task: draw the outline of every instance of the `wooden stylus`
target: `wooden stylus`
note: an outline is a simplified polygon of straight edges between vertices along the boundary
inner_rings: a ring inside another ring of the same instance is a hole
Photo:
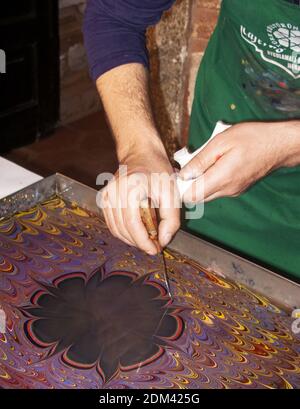
[[[158,231],[158,220],[155,208],[151,204],[151,200],[148,198],[143,200],[140,204],[140,213],[142,221],[146,229],[150,239],[152,240],[155,245],[158,252],[162,255],[164,275],[168,291],[170,298],[172,298],[172,294],[171,294],[168,276],[166,262],[163,249],[159,244]]]

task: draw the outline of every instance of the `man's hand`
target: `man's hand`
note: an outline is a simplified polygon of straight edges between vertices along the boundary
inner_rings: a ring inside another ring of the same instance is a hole
[[[236,125],[218,135],[187,165],[181,170],[180,175],[185,180],[197,178],[202,175],[201,181],[204,182],[204,201],[206,202],[223,197],[235,197],[244,192],[254,183],[276,169],[285,166],[291,167],[300,163],[300,130],[299,121],[290,121],[274,123],[244,123]],[[194,203],[203,201],[203,197],[199,197],[192,192],[193,186],[184,194],[184,201]]]
[[[176,183],[171,177],[171,184],[166,189],[158,183],[151,184],[151,190],[149,190],[150,179],[153,173],[165,173],[168,179],[173,172],[164,147],[154,122],[149,96],[148,83],[148,71],[140,64],[132,63],[117,67],[103,74],[97,81],[97,86],[100,94],[114,135],[119,163],[127,166],[127,176],[118,171],[115,179],[102,191],[102,207],[105,206],[104,215],[108,226],[112,234],[129,244],[136,246],[151,254],[156,254],[157,250],[154,244],[149,238],[140,216],[139,199],[150,197],[159,210],[161,221],[159,225],[159,238],[160,244],[163,248],[168,244],[179,227],[179,205],[175,203],[178,197]],[[136,174],[144,175],[138,184]],[[130,191],[130,196],[128,196],[128,184]]]
[[[153,242],[149,239],[148,234],[142,222],[139,208],[141,200],[150,197],[153,203],[159,210],[160,221],[159,228],[159,241],[161,246],[164,247],[170,242],[173,236],[180,227],[180,218],[176,187],[175,179],[171,176],[173,171],[165,152],[150,147],[143,152],[142,149],[130,153],[129,156],[123,159],[120,164],[127,166],[126,173],[121,172],[117,172],[114,179],[102,190],[102,204],[103,212],[107,225],[114,236],[129,244],[140,248],[149,254],[156,254],[157,250]],[[157,177],[164,174],[163,178]]]

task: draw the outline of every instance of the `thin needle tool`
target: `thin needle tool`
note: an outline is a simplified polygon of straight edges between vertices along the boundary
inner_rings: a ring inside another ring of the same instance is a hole
[[[158,236],[158,226],[157,217],[155,209],[151,205],[151,200],[148,198],[142,201],[140,205],[140,212],[142,221],[148,233],[149,237],[155,245],[162,258],[162,262],[165,282],[166,282],[167,290],[170,297],[172,299],[171,289],[168,276],[168,271],[164,251],[161,247],[159,243]]]

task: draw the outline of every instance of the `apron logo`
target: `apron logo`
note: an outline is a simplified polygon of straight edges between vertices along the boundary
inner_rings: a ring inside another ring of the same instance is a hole
[[[278,48],[281,48],[281,53],[286,49],[290,49],[291,51],[295,51],[296,53],[300,53],[300,33],[299,28],[294,26],[290,24],[275,24],[267,27],[267,31],[272,44],[273,45]]]
[[[295,79],[300,78],[300,32],[299,27],[291,24],[275,23],[268,26],[267,29],[268,38],[264,40],[261,39],[251,32],[247,30],[244,26],[241,26],[240,32],[243,39],[255,48],[256,52],[260,54],[261,58],[265,61],[282,69]]]

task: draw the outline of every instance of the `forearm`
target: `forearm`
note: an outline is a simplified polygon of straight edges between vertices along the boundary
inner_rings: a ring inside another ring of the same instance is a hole
[[[124,161],[133,153],[155,151],[165,156],[166,154],[164,147],[157,131],[153,117],[149,95],[148,73],[145,67],[140,64],[133,63],[119,66],[103,74],[97,81],[97,87],[101,97],[116,142],[117,154],[120,162]]]

